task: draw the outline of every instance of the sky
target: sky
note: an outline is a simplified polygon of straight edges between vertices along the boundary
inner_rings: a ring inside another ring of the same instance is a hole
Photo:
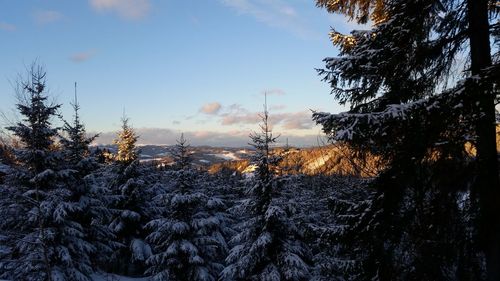
[[[18,118],[14,113],[16,100],[14,86],[19,77],[34,60],[45,66],[50,97],[62,105],[61,113],[68,120],[72,114],[70,104],[74,95],[74,83],[77,82],[78,100],[81,106],[80,113],[88,131],[101,133],[98,143],[110,143],[120,127],[120,120],[124,112],[141,137],[139,144],[171,144],[183,131],[194,145],[227,145],[234,146],[247,144],[249,133],[258,129],[258,115],[262,110],[266,91],[273,132],[281,135],[280,142],[287,140],[293,146],[315,145],[322,130],[311,121],[311,110],[338,112],[348,110],[334,101],[327,83],[322,81],[314,69],[324,67],[322,60],[326,57],[334,56],[338,53],[327,37],[331,27],[346,33],[357,26],[340,16],[329,14],[316,6],[313,0],[40,0],[0,0],[0,106],[2,127]]]

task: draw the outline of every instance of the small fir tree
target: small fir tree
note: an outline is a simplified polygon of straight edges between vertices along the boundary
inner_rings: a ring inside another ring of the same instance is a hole
[[[235,210],[246,215],[246,220],[237,227],[240,232],[233,237],[230,242],[233,246],[226,260],[228,264],[222,273],[222,280],[310,280],[309,251],[303,242],[297,227],[276,199],[279,195],[279,181],[275,174],[277,165],[281,158],[272,155],[270,146],[276,141],[277,137],[273,137],[269,125],[269,117],[266,105],[262,117],[261,134],[251,134],[252,144],[256,151],[253,161],[256,168],[254,177],[250,181],[250,187],[248,191],[249,198],[243,201]]]
[[[72,197],[74,201],[78,202],[78,209],[73,212],[71,216],[82,225],[86,240],[94,246],[96,251],[92,253],[92,258],[93,266],[98,268],[103,259],[110,257],[115,247],[111,242],[114,237],[107,224],[111,216],[109,208],[109,193],[102,184],[97,184],[95,177],[99,172],[100,167],[95,156],[91,151],[89,146],[95,139],[98,135],[88,137],[84,125],[81,120],[79,114],[80,106],[77,99],[75,81],[75,95],[74,102],[71,104],[74,112],[73,119],[71,123],[64,120],[63,132],[65,133],[65,137],[61,138],[61,142],[64,156],[69,168],[74,170],[74,181],[71,182],[73,196]]]
[[[138,153],[136,148],[136,144],[138,137],[134,130],[129,125],[129,120],[126,116],[122,116],[122,129],[118,134],[118,138],[114,142],[117,146],[117,152],[115,156],[115,160],[121,163],[127,164],[131,163],[138,158]]]
[[[149,268],[147,272],[153,275],[153,280],[162,280],[185,281],[192,280],[207,281],[216,280],[223,267],[220,260],[221,253],[226,245],[221,228],[225,222],[224,216],[216,212],[221,202],[202,193],[200,189],[195,186],[197,176],[196,172],[191,166],[189,151],[189,147],[182,134],[172,152],[175,162],[173,171],[167,172],[174,182],[165,195],[161,194],[157,198],[161,212],[161,217],[151,221],[148,225],[152,232],[147,238],[154,246],[154,253],[148,260]]]

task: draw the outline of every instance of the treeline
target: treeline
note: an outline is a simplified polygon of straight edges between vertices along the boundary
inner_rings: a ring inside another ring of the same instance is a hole
[[[79,115],[80,108],[75,98],[73,118],[58,128],[52,124],[60,117],[58,104],[51,104],[46,93],[46,74],[40,66],[33,65],[25,79],[19,82],[21,98],[17,108],[22,120],[6,128],[11,133],[16,143],[2,143],[0,194],[0,279],[13,280],[73,280],[84,281],[92,280],[93,274],[113,273],[129,276],[149,276],[154,280],[309,280],[331,273],[323,267],[330,258],[328,243],[323,237],[325,228],[335,223],[330,213],[330,197],[338,192],[337,187],[342,186],[342,193],[357,192],[365,194],[361,187],[364,181],[351,178],[309,177],[302,175],[285,175],[281,170],[282,157],[270,148],[276,140],[268,128],[268,112],[264,112],[261,131],[250,137],[256,152],[251,161],[256,168],[251,175],[215,173],[211,174],[191,167],[189,146],[182,135],[170,153],[175,165],[165,168],[140,163],[135,145],[139,137],[124,117],[116,142],[118,149],[114,154],[89,147],[95,136],[88,137]]]
[[[189,145],[182,135],[171,151],[175,165],[160,168],[147,163],[140,163],[135,145],[139,137],[124,117],[116,142],[118,149],[114,154],[89,147],[95,136],[88,137],[79,116],[79,105],[75,102],[73,119],[56,128],[52,121],[61,117],[58,112],[60,105],[49,103],[45,93],[46,83],[44,70],[35,65],[19,85],[24,97],[16,107],[23,118],[20,122],[7,128],[15,138],[14,143],[1,143],[0,165],[0,278],[8,280],[92,280],[93,274],[113,273],[130,276],[149,276],[154,280],[387,280],[382,274],[391,274],[391,279],[429,280],[480,280],[486,277],[486,259],[477,241],[479,210],[475,199],[466,188],[458,193],[440,189],[446,181],[468,183],[474,171],[465,165],[460,178],[445,179],[443,170],[460,159],[450,159],[446,166],[436,159],[429,160],[403,178],[394,178],[391,165],[375,178],[329,175],[308,176],[295,169],[297,161],[285,161],[292,150],[272,148],[276,139],[268,128],[268,112],[264,111],[261,130],[250,137],[256,153],[249,162],[255,169],[251,174],[200,171],[191,165]],[[387,204],[400,197],[404,201],[396,205]]]

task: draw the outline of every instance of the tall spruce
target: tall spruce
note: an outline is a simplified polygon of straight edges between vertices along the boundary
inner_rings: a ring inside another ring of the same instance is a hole
[[[238,215],[246,218],[238,227],[239,232],[230,241],[233,247],[226,259],[227,265],[222,274],[222,280],[310,280],[309,252],[296,225],[279,202],[280,188],[280,182],[277,177],[276,169],[281,158],[272,154],[271,145],[275,143],[277,138],[272,135],[269,122],[269,116],[266,103],[264,109],[260,133],[251,134],[252,145],[256,152],[252,161],[256,168],[253,177],[248,183],[248,199],[243,200],[241,204],[234,208]]]
[[[104,184],[96,184],[96,177],[102,167],[98,164],[96,157],[91,151],[90,145],[99,135],[87,136],[85,126],[81,120],[79,112],[80,106],[78,102],[75,81],[75,95],[73,103],[71,103],[73,110],[73,118],[71,122],[64,121],[63,131],[64,135],[60,140],[65,161],[70,169],[74,170],[73,179],[71,183],[72,199],[78,203],[78,209],[71,213],[71,217],[76,221],[81,224],[85,236],[85,240],[92,244],[96,250],[91,254],[92,267],[98,268],[103,259],[110,257],[114,248],[111,242],[113,239],[113,235],[107,225],[111,215],[109,208],[109,193]]]
[[[98,135],[88,136],[85,129],[85,125],[81,121],[79,112],[80,106],[78,102],[76,89],[77,85],[75,81],[75,94],[73,103],[71,103],[73,110],[73,119],[71,123],[64,121],[64,125],[63,130],[66,134],[66,137],[61,139],[61,143],[64,147],[67,161],[72,165],[76,167],[78,164],[82,164],[82,160],[90,156],[90,151],[89,147],[92,142],[98,137]],[[86,167],[81,167],[79,168],[83,169]]]
[[[60,105],[47,103],[46,74],[41,66],[33,64],[28,71],[28,76],[18,84],[21,100],[17,107],[23,118],[20,122],[7,128],[20,140],[23,146],[15,151],[16,164],[15,171],[9,176],[8,183],[1,191],[1,213],[0,229],[3,239],[8,248],[8,253],[0,269],[0,277],[12,280],[69,280],[88,281],[92,272],[89,255],[95,248],[86,241],[82,226],[70,216],[79,208],[78,203],[73,200],[73,193],[70,183],[73,179],[75,171],[66,167],[61,151],[56,148],[55,142],[58,135],[57,128],[52,126],[52,118],[56,116]]]
[[[136,276],[142,275],[145,269],[145,261],[151,254],[151,248],[145,239],[147,235],[145,227],[146,223],[153,217],[152,195],[149,188],[151,184],[147,179],[148,174],[152,172],[148,168],[141,164],[138,158],[138,152],[136,146],[138,138],[133,128],[128,125],[129,118],[122,117],[122,130],[118,133],[118,137],[115,143],[119,146],[114,158],[115,162],[108,167],[111,177],[110,188],[114,200],[111,205],[113,208],[113,217],[110,224],[110,227],[116,237],[115,242],[122,245],[113,255],[111,266],[111,271],[121,274]]]
[[[330,39],[341,49],[338,58],[325,58],[326,68],[318,71],[331,86],[333,96],[342,103],[352,105],[348,112],[337,114],[315,112],[313,117],[334,141],[347,142],[358,149],[374,152],[388,160],[390,164],[385,171],[373,184],[379,188],[381,202],[376,204],[383,213],[373,210],[385,227],[376,235],[378,242],[378,262],[371,270],[381,278],[401,278],[405,268],[397,267],[399,252],[403,246],[404,232],[391,230],[395,227],[410,229],[418,224],[422,227],[431,225],[433,228],[422,233],[427,238],[409,237],[407,250],[429,248],[418,252],[415,258],[398,261],[414,267],[421,273],[427,271],[438,275],[431,278],[448,278],[467,275],[480,280],[486,272],[489,280],[499,280],[500,234],[500,189],[495,141],[495,99],[498,95],[499,60],[492,61],[490,40],[498,31],[498,2],[483,0],[388,0],[380,1],[361,0],[341,1],[317,0],[316,4],[332,12],[343,13],[362,24],[371,16],[373,21],[372,30],[358,30],[346,35],[333,30]],[[481,214],[476,221],[468,222],[480,233],[469,236],[465,224],[455,223],[475,216],[478,210]],[[459,198],[465,198],[470,204],[469,213],[464,213]],[[481,254],[479,246],[486,257],[487,271],[481,271]],[[478,150],[476,155],[469,153],[465,148],[471,144]],[[456,62],[467,56],[470,63],[462,64]],[[452,240],[464,249],[453,248]],[[438,208],[439,203],[448,207],[444,209]],[[428,270],[437,265],[442,268]],[[413,211],[418,217],[409,216]],[[460,261],[461,267],[453,266]],[[440,223],[432,220],[439,217]],[[441,255],[430,255],[434,251]]]

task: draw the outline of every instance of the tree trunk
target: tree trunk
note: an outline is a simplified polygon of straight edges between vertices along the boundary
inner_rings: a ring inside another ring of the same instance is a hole
[[[500,280],[500,183],[498,175],[498,169],[496,145],[496,133],[494,95],[491,86],[480,85],[473,99],[477,101],[479,118],[476,128],[478,138],[477,143],[478,178],[474,188],[479,194],[481,213],[481,223],[480,232],[481,242],[486,256],[488,280]],[[492,65],[489,37],[488,6],[488,0],[467,0],[469,30],[471,65],[471,69],[472,75],[478,75],[483,70]]]

